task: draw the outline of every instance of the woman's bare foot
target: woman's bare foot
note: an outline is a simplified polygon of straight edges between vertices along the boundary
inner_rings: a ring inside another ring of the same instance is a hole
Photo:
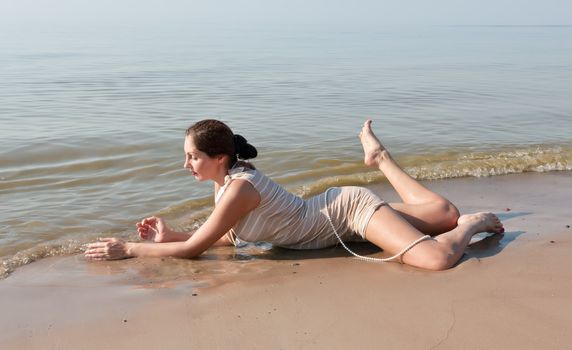
[[[460,226],[466,224],[475,226],[476,233],[483,232],[495,233],[499,234],[504,232],[504,228],[502,223],[498,217],[494,214],[489,212],[481,212],[483,213],[469,214],[460,216],[458,220],[458,225]]]
[[[364,163],[368,166],[375,167],[379,167],[382,161],[390,157],[389,153],[384,147],[379,140],[372,131],[371,126],[372,120],[366,120],[359,135],[362,145],[364,152]]]

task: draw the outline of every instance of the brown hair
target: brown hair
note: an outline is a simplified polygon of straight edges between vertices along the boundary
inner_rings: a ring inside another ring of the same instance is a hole
[[[214,157],[218,155],[229,155],[229,168],[235,165],[238,159],[245,160],[257,157],[257,151],[255,147],[249,144],[243,136],[233,133],[231,129],[224,123],[220,121],[212,119],[206,119],[198,122],[189,127],[186,131],[186,136],[192,136],[194,144],[199,150],[205,153],[210,157]],[[245,162],[240,162],[246,166],[254,169],[254,166]]]

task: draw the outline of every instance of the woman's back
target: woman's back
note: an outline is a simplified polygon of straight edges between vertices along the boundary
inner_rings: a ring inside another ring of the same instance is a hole
[[[351,202],[357,192],[368,191],[357,187],[334,188],[328,193],[324,193],[305,200],[289,192],[259,171],[242,167],[229,170],[230,179],[243,179],[252,184],[259,194],[261,199],[259,206],[250,212],[236,224],[232,230],[235,236],[241,240],[252,242],[261,241],[269,242],[277,246],[296,249],[312,249],[326,247],[338,243],[328,221],[326,210],[331,215],[337,230],[348,240],[360,240],[359,236],[355,234],[358,229],[350,230],[354,215],[347,215],[349,210],[361,215],[360,207],[352,209]],[[329,197],[327,202],[325,196]]]

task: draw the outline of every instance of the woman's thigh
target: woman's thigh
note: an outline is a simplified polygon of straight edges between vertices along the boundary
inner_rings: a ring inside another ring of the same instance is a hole
[[[419,239],[425,235],[405,219],[402,215],[392,208],[388,206],[382,206],[374,213],[369,222],[366,231],[366,239],[384,250],[391,255],[397,254],[413,242]],[[403,262],[415,266],[423,267],[427,257],[430,255],[432,250],[437,242],[433,240],[427,240],[419,243],[413,247],[403,255]]]
[[[459,212],[456,207],[447,201],[434,202],[422,204],[388,203],[397,213],[418,230],[425,234],[433,236],[449,231],[457,226],[457,221],[459,216]]]

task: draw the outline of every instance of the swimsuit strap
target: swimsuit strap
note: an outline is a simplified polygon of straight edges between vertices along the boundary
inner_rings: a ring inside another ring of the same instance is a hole
[[[224,184],[219,190],[215,197],[215,204],[218,203],[224,192],[230,183],[233,178],[232,176],[238,173],[243,172],[245,168],[241,166],[237,166],[237,162],[233,167],[229,169],[228,173],[229,174],[225,176]]]
[[[221,187],[216,195],[215,200],[215,204],[217,204],[228,186],[230,183],[232,179],[228,174],[225,178],[225,181],[222,187]]]

